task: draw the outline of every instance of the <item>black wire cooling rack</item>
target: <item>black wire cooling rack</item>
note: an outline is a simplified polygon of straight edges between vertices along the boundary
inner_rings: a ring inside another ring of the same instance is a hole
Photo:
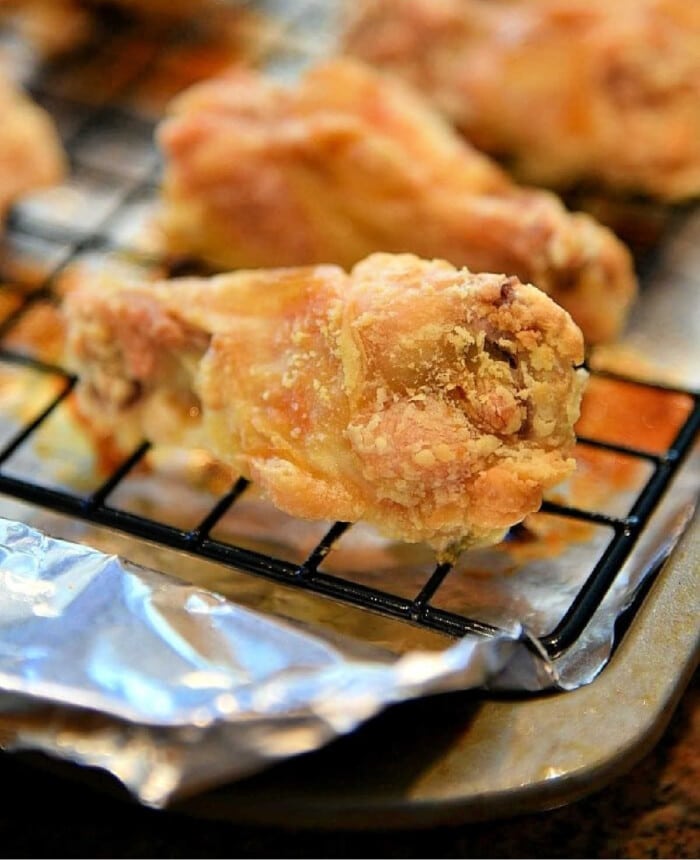
[[[149,262],[139,245],[138,214],[157,191],[159,166],[152,140],[154,125],[171,88],[190,82],[174,74],[176,56],[180,58],[180,71],[190,72],[199,53],[195,35],[177,30],[150,34],[118,20],[109,22],[98,42],[30,75],[29,88],[35,99],[50,111],[58,123],[70,161],[71,174],[61,192],[37,196],[14,208],[8,227],[0,308],[0,367],[28,371],[33,381],[26,384],[27,413],[31,413],[41,379],[50,379],[56,384],[52,396],[2,440],[0,454],[0,493],[209,559],[273,580],[455,636],[471,633],[490,635],[498,631],[494,624],[453,611],[435,600],[450,570],[450,564],[437,565],[413,595],[402,596],[324,571],[321,564],[351,525],[334,523],[302,561],[293,561],[219,539],[213,533],[220,520],[238,504],[248,487],[243,478],[214,501],[199,523],[187,529],[110,504],[115,492],[150,451],[146,441],[87,493],[47,486],[29,475],[19,476],[6,467],[69,398],[76,379],[58,364],[41,357],[41,351],[17,345],[16,333],[40,306],[55,304],[54,285],[67,266],[84,254],[120,253]],[[671,398],[688,400],[685,415],[662,450],[649,450],[634,443],[634,427],[629,428],[630,444],[580,436],[579,446],[603,450],[647,465],[646,477],[624,515],[545,501],[542,512],[605,528],[610,536],[556,627],[539,640],[551,657],[557,657],[578,639],[629,556],[663,494],[691,448],[700,427],[700,394],[592,370],[592,376]],[[294,22],[309,33],[308,18],[320,10],[317,3],[295,5],[295,15],[269,39],[257,59],[278,70],[290,69],[304,60],[306,48],[294,42]],[[16,264],[16,257],[30,261],[29,267]]]

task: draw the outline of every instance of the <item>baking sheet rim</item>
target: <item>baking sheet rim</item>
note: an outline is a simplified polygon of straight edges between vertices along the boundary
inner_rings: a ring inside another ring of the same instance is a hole
[[[697,578],[700,549],[700,517],[696,516],[655,580],[612,659],[592,683],[569,692],[514,700],[485,700],[480,709],[480,720],[491,724],[494,711],[511,707],[518,720],[523,712],[547,709],[549,717],[539,725],[543,732],[553,729],[558,720],[568,720],[571,707],[587,713],[599,713],[603,725],[592,723],[584,727],[594,745],[606,737],[600,728],[608,728],[612,701],[619,707],[634,708],[638,717],[634,731],[608,747],[607,752],[572,771],[507,790],[445,798],[416,794],[402,798],[350,798],[344,801],[320,791],[322,799],[268,797],[268,802],[259,794],[245,796],[246,781],[175,804],[172,808],[187,814],[251,824],[335,829],[342,827],[353,829],[419,827],[464,823],[550,809],[572,802],[602,787],[634,766],[660,739],[700,659],[700,628],[691,625],[676,638],[662,636],[663,626],[674,622],[674,604],[695,605],[700,610]],[[654,685],[647,673],[633,691],[632,675],[639,677],[639,667],[658,670],[663,659],[677,670],[667,683]],[[464,747],[472,744],[469,734],[463,740]],[[328,756],[328,748],[311,755]],[[620,698],[626,687],[629,699]],[[303,767],[302,760],[293,764]]]

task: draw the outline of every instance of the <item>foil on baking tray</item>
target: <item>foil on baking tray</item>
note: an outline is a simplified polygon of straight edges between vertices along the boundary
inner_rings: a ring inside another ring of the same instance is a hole
[[[173,795],[251,773],[282,758],[309,751],[350,730],[388,705],[421,695],[480,686],[489,681],[547,684],[550,668],[531,651],[517,629],[491,639],[467,638],[440,652],[412,652],[401,657],[301,628],[239,606],[221,596],[74,543],[53,539],[23,524],[3,519],[0,523],[2,594],[0,601],[0,682],[3,706],[19,712],[30,706],[29,720],[16,719],[5,747],[38,749],[111,771],[145,802],[159,805]],[[50,704],[50,713],[37,721],[34,707]]]
[[[479,620],[501,632],[454,641],[412,626],[188,555],[159,548],[4,497],[0,499],[0,688],[0,741],[5,749],[33,749],[111,772],[145,803],[158,805],[319,747],[355,728],[386,707],[411,698],[473,688],[516,691],[569,690],[590,682],[605,667],[614,646],[616,625],[647,580],[669,554],[694,513],[700,481],[700,453],[696,445],[681,468],[581,636],[554,659],[537,642],[555,627],[611,538],[603,523],[580,528],[549,514],[539,514],[500,547],[464,554],[434,596],[435,605]],[[111,139],[110,166],[125,164],[125,186],[115,187],[102,172],[99,123],[80,136],[69,196],[52,193],[29,200],[19,214],[20,237],[33,267],[60,268],[76,251],[101,266],[105,254],[84,242],[60,244],[61,231],[72,232],[84,207],[93,224],[96,203],[103,206],[100,230],[115,248],[133,247],[153,197],[154,167],[139,124]],[[629,367],[629,354],[647,356],[645,372],[685,389],[697,386],[700,369],[698,346],[700,212],[689,211],[663,244],[619,352],[604,359]],[[222,480],[206,461],[154,449],[144,467],[127,476],[107,499],[112,506],[186,529],[203,519]],[[66,402],[1,465],[4,473],[87,496],[100,482],[95,454]],[[435,565],[426,548],[396,546],[360,524],[336,541],[322,569],[380,590],[409,595],[419,592]],[[301,564],[330,524],[301,522],[277,512],[249,488],[217,525],[213,537]],[[558,491],[554,500],[625,517],[648,476],[644,463],[629,464],[620,453],[582,451],[578,476]],[[0,418],[0,441],[6,441],[24,420],[29,391],[35,411],[54,396],[57,380],[32,368],[0,364],[3,400]],[[689,409],[690,397],[658,394],[667,400],[651,407],[670,439]],[[650,440],[642,403],[631,403],[627,414],[639,420],[622,429],[622,440],[643,448]],[[272,57],[272,72],[286,75],[307,54],[301,47]],[[144,91],[131,87],[129,97],[138,111],[160,92],[157,83]],[[604,388],[589,395],[594,413],[619,397]],[[51,309],[38,302],[28,316],[30,328],[51,319]],[[3,344],[7,349],[25,350],[24,334],[10,331]],[[59,228],[32,236],[32,218]]]

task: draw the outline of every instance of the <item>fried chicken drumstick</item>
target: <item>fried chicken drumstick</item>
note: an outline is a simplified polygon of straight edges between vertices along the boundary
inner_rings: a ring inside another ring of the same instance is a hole
[[[416,93],[359,63],[337,60],[310,70],[297,87],[287,89],[253,72],[240,70],[196,86],[177,98],[158,135],[166,160],[161,223],[169,251],[208,260],[217,269],[334,263],[346,268],[373,252],[411,252],[426,258],[438,257],[476,271],[502,272],[542,288],[571,313],[589,342],[608,340],[618,334],[637,289],[628,250],[611,233],[584,214],[569,214],[556,197],[546,192],[516,187],[496,165],[460,139]]]
[[[64,156],[54,125],[46,113],[6,79],[0,77],[0,111],[2,115],[2,127],[0,131],[0,221],[4,218],[10,206],[24,193],[59,181],[64,171]]]
[[[411,542],[426,541],[443,557],[452,557],[464,547],[497,542],[509,527],[540,506],[543,490],[564,479],[574,467],[571,453],[585,373],[574,368],[583,358],[583,336],[567,314],[541,291],[514,278],[459,270],[442,261],[424,261],[412,255],[371,255],[348,274],[334,266],[236,272],[207,279],[189,278],[141,284],[104,279],[78,285],[66,299],[69,362],[79,373],[78,408],[97,426],[114,430],[124,443],[135,444],[144,436],[157,443],[204,448],[258,484],[279,508],[298,517],[370,522],[388,536]]]
[[[362,0],[353,4],[344,42],[345,51],[395,74],[420,89],[479,148],[507,159],[519,180],[558,188],[592,182],[622,192],[641,193],[673,202],[700,195],[700,4],[686,0],[407,0]]]

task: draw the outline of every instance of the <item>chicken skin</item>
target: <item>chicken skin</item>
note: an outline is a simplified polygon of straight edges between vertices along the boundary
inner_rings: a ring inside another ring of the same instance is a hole
[[[8,81],[0,77],[0,109],[3,119],[0,135],[0,219],[4,218],[11,205],[24,193],[60,181],[64,172],[65,164],[63,151],[55,128],[48,114]]]
[[[559,188],[587,183],[626,193],[639,193],[668,201],[679,201],[700,195],[700,4],[684,0],[385,0],[365,0],[352,6],[342,49],[398,76],[420,89],[478,148],[506,159],[519,180]]]
[[[311,69],[297,87],[285,88],[252,71],[238,70],[195,86],[177,98],[157,137],[166,158],[160,223],[169,252],[202,258],[217,269],[333,263],[348,268],[372,252],[410,252],[426,258],[438,257],[476,271],[502,272],[539,287],[570,312],[590,343],[611,339],[619,332],[635,294],[636,284],[629,252],[611,232],[586,215],[568,213],[557,198],[547,192],[516,187],[499,167],[461,140],[422,99],[399,82],[350,60],[339,60]]]
[[[543,490],[564,479],[575,467],[571,455],[585,372],[576,368],[583,358],[583,337],[568,314],[537,288],[502,275],[474,274],[443,261],[424,261],[412,255],[373,254],[347,273],[335,266],[261,270],[141,284],[116,280],[107,273],[76,286],[65,300],[68,359],[79,375],[78,408],[96,427],[114,430],[124,444],[136,444],[143,437],[169,445],[202,447],[259,485],[277,507],[301,518],[370,522],[393,539],[431,544],[441,558],[453,558],[462,548],[497,542],[509,527],[540,506]]]

